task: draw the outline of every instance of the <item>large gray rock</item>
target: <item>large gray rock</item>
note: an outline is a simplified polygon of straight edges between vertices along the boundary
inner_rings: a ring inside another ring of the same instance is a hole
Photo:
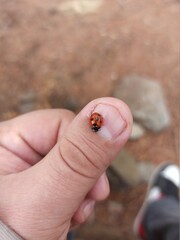
[[[170,115],[166,105],[161,86],[158,82],[148,78],[136,75],[131,75],[123,78],[119,83],[114,91],[113,96],[121,99],[126,102],[129,106],[132,112],[133,116],[136,121],[140,123],[147,128],[155,132],[159,132],[165,128],[170,124]]]
[[[149,161],[145,161],[143,162],[139,162],[138,161],[137,166],[139,173],[140,177],[141,175],[141,179],[143,182],[147,182],[151,179],[150,178],[156,167],[156,165]]]
[[[134,157],[128,151],[124,149],[121,150],[121,151],[112,163],[111,166],[115,172],[115,173],[119,175],[119,176],[126,185],[127,186],[134,186],[141,182],[141,175],[139,174],[139,170],[136,162]]]
[[[126,149],[122,149],[121,151],[115,159],[111,164],[110,168],[114,171],[114,175],[119,177],[119,183],[118,180],[114,181],[111,176],[110,180],[111,185],[115,183],[115,189],[117,190],[121,190],[126,187],[131,186],[135,186],[142,182],[148,182],[156,166],[155,164],[150,161],[144,161],[140,162],[135,160],[134,156],[129,153]]]

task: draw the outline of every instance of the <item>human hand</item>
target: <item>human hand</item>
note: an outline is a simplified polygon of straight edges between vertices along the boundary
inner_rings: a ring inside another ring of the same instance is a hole
[[[71,226],[75,223],[79,224],[86,220],[93,208],[94,202],[105,198],[109,192],[109,188],[108,181],[105,174],[106,169],[127,140],[131,132],[132,120],[131,114],[127,106],[119,100],[112,98],[100,98],[91,102],[74,118],[74,114],[66,110],[47,110],[37,111],[23,115],[14,119],[0,123],[0,219],[17,233],[25,239],[31,240],[64,240]],[[91,130],[89,124],[90,115],[94,112],[98,112],[104,117],[104,123],[101,129],[96,133]]]

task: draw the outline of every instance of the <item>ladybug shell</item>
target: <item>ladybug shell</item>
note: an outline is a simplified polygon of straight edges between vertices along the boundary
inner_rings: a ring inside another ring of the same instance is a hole
[[[102,127],[103,123],[103,118],[100,114],[95,112],[96,113],[94,113],[91,115],[89,124],[91,128],[94,132],[96,132]]]

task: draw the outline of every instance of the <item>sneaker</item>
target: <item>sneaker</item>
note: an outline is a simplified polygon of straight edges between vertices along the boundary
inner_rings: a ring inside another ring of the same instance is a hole
[[[162,163],[157,167],[152,175],[150,180],[149,183],[146,196],[143,204],[135,220],[134,225],[134,232],[137,237],[142,240],[148,240],[145,229],[143,225],[144,218],[147,207],[150,202],[160,200],[162,197],[169,196],[176,198],[179,202],[179,196],[180,178],[180,174],[179,169],[176,165],[169,163]]]

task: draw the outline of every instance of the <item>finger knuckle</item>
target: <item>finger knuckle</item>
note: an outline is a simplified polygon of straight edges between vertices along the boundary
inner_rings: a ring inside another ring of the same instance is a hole
[[[102,158],[104,157],[102,153],[90,142],[87,140],[86,142],[82,137],[78,137],[78,139],[74,140],[67,137],[64,137],[59,146],[59,150],[61,157],[66,164],[75,172],[81,175],[90,177],[94,177],[102,171]]]

